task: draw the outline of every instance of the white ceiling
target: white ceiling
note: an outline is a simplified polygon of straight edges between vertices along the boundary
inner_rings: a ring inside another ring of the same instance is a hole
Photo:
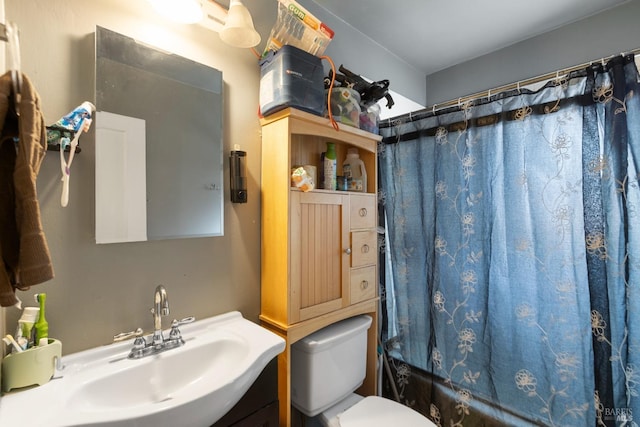
[[[414,0],[311,0],[375,41],[389,51],[428,75],[552,30],[622,4],[630,0]]]

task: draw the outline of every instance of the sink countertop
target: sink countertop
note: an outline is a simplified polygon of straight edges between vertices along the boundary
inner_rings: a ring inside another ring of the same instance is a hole
[[[239,312],[231,312],[201,320],[179,327],[186,345],[134,361],[127,357],[133,344],[132,340],[98,347],[62,357],[62,367],[47,384],[13,391],[0,397],[0,425],[51,427],[91,425],[131,425],[135,420],[136,426],[178,425],[185,426],[211,425],[233,407],[255,380],[267,363],[284,349],[284,340],[271,332],[243,318]]]

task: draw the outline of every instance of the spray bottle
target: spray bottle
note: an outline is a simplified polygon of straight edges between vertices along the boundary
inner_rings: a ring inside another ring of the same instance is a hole
[[[323,167],[324,169],[324,189],[336,191],[337,179],[336,172],[337,172],[335,144],[327,142],[327,150],[325,154]]]

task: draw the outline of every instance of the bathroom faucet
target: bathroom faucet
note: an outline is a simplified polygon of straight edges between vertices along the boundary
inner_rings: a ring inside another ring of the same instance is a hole
[[[154,307],[150,310],[154,317],[154,324],[153,345],[162,345],[164,338],[162,332],[162,316],[169,316],[169,304],[166,290],[163,285],[158,285],[155,290],[154,295]]]
[[[169,304],[166,290],[163,285],[158,285],[154,292],[154,305],[150,310],[154,318],[154,330],[153,334],[145,338],[143,330],[139,328],[134,331],[117,334],[113,337],[115,342],[121,341],[135,337],[133,347],[128,356],[129,359],[139,359],[151,355],[157,354],[184,345],[185,341],[182,337],[179,327],[195,321],[195,317],[187,317],[181,320],[174,320],[171,324],[171,329],[167,340],[163,335],[161,317],[169,315]]]

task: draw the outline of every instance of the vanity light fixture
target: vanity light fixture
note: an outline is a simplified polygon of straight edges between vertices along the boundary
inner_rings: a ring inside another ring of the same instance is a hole
[[[205,17],[199,0],[148,0],[151,4],[154,10],[166,18],[176,22],[190,24],[199,22]]]
[[[192,24],[197,23],[209,29],[219,33],[221,40],[232,46],[242,48],[252,48],[260,43],[261,37],[255,29],[251,15],[249,11],[240,0],[231,0],[228,9],[221,5],[215,0],[148,0],[156,11],[167,18],[175,22]]]
[[[230,0],[229,10],[226,9],[214,0],[201,0],[202,8],[205,14],[204,19],[199,22],[199,24],[219,33],[221,40],[232,46],[242,48],[252,48],[259,44],[261,40],[259,33],[255,30],[252,18],[249,11],[240,0]]]

